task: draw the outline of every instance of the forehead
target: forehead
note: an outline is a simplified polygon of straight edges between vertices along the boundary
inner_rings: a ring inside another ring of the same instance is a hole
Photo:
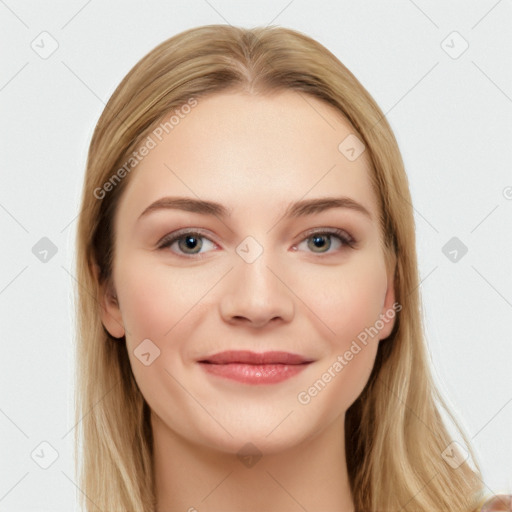
[[[220,202],[236,213],[240,209],[262,214],[262,206],[274,209],[284,209],[291,202],[310,197],[346,195],[364,204],[377,217],[376,200],[370,183],[370,168],[368,152],[364,150],[357,159],[349,159],[340,148],[340,143],[358,135],[349,122],[333,107],[309,95],[292,91],[285,91],[269,95],[251,95],[244,93],[220,93],[198,99],[196,106],[180,116],[177,123],[162,125],[159,131],[150,133],[151,148],[130,174],[119,208],[127,216],[140,214],[149,203],[167,195],[187,196]],[[163,118],[162,124],[171,118],[171,113]]]

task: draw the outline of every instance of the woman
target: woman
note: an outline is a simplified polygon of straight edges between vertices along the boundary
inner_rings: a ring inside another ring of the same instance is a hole
[[[465,434],[459,430],[466,447],[453,441],[439,414],[446,406],[431,377],[421,321],[413,213],[408,185],[397,143],[381,110],[355,77],[323,46],[298,32],[281,28],[247,29],[215,25],[188,30],[162,43],[134,66],[111,97],[97,125],[90,145],[77,237],[78,310],[77,397],[77,450],[83,450],[79,484],[88,510],[158,512],[181,510],[350,511],[478,511],[487,497],[479,469]]]

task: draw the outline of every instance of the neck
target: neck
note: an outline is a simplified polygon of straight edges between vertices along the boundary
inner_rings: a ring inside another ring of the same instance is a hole
[[[243,457],[191,443],[168,428],[153,412],[151,418],[153,434],[156,512],[211,512],[221,510],[225,512],[262,512],[295,512],[305,510],[322,510],[336,512],[354,512],[347,472],[344,439],[344,418],[339,418],[319,434],[286,451],[258,456]]]

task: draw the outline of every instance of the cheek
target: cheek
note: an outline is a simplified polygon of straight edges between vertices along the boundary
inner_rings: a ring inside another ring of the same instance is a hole
[[[384,264],[380,259],[373,257],[357,259],[345,266],[340,266],[336,272],[331,271],[317,274],[314,281],[317,290],[322,290],[322,293],[309,294],[312,300],[311,307],[318,315],[318,319],[323,321],[328,328],[332,349],[338,351],[345,351],[351,345],[351,341],[359,338],[364,340],[366,331],[369,341],[376,342],[379,338],[371,328],[375,326],[383,307],[387,286],[387,280]]]
[[[316,322],[319,329],[325,324],[329,329],[322,328],[322,332],[329,333],[326,338],[329,342],[326,346],[325,362],[315,375],[316,381],[311,382],[313,394],[321,390],[322,398],[316,401],[317,406],[327,403],[337,404],[337,408],[347,409],[360,394],[367,382],[373,367],[379,344],[378,321],[381,313],[387,287],[385,267],[379,259],[369,257],[339,268],[337,272],[333,272],[317,275],[316,284],[318,289],[322,289],[323,293],[312,295],[311,309],[319,314]]]
[[[152,262],[147,256],[133,256],[117,264],[115,275],[117,291],[121,299],[122,318],[126,328],[126,344],[134,377],[144,397],[153,409],[165,415],[178,414],[186,408],[186,398],[179,386],[169,374],[174,375],[177,360],[194,326],[187,314],[205,292],[195,279],[192,284],[193,273],[186,274],[164,265]],[[150,361],[147,366],[140,357],[148,351]],[[171,396],[175,398],[167,402],[162,406],[162,396]],[[151,343],[140,344],[145,340],[150,339]]]
[[[123,281],[121,295],[123,302],[121,303],[123,320],[127,328],[127,338],[132,344],[136,344],[146,338],[155,340],[160,338],[164,332],[171,328],[173,323],[173,303],[170,296],[171,291],[167,288],[163,282],[153,282],[152,274],[135,272]]]
[[[189,270],[187,273],[165,265],[153,263],[146,255],[138,258],[133,257],[130,262],[126,261],[119,265],[117,275],[118,291],[123,301],[121,305],[123,318],[134,344],[146,338],[165,341],[167,333],[173,329],[187,314],[193,306],[198,304],[215,276],[203,279],[200,271]]]
[[[126,344],[134,375],[144,395],[150,401],[156,390],[169,385],[175,395],[180,389],[174,387],[165,369],[174,374],[181,371],[181,361],[197,326],[197,316],[201,314],[205,294],[219,279],[219,273],[197,267],[185,270],[154,262],[145,255],[134,255],[117,264],[115,276],[118,294],[121,298],[121,308],[123,321],[126,328]],[[157,356],[150,365],[146,366],[137,358],[137,354],[147,352],[141,347],[149,347]],[[143,340],[149,340],[153,343],[142,345]]]

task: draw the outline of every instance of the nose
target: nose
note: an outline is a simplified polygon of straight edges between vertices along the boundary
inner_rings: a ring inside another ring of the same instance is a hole
[[[277,271],[269,265],[264,253],[255,261],[249,264],[243,260],[239,261],[224,284],[224,288],[220,305],[220,313],[225,322],[232,324],[244,324],[250,327],[259,328],[263,327],[270,323],[279,322],[285,323],[290,322],[294,315],[294,309],[293,293],[286,285],[286,280],[282,272]]]

